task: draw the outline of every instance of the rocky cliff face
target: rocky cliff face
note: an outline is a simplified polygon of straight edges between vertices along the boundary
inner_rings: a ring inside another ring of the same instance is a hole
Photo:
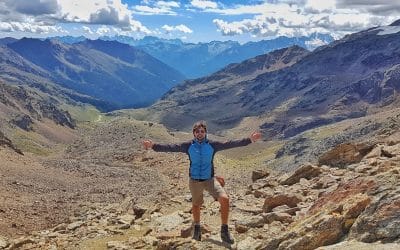
[[[15,147],[10,139],[9,139],[3,134],[4,133],[0,131],[0,146],[4,147],[8,147],[15,151],[16,153],[23,154],[22,151]]]
[[[69,112],[65,111],[61,107],[66,99],[58,99],[57,96],[48,96],[50,95],[26,86],[12,85],[0,81],[0,130],[6,135],[7,139],[5,144],[12,148],[19,153],[22,151],[27,152],[40,151],[41,149],[46,150],[52,144],[57,142],[68,141],[64,135],[65,132],[75,128],[76,124]],[[58,128],[55,130],[51,129],[54,125]]]
[[[75,128],[75,123],[72,119],[69,113],[59,108],[60,102],[53,98],[40,96],[40,94],[34,91],[30,91],[22,86],[13,86],[0,82],[0,99],[1,111],[8,116],[3,116],[3,118],[10,118],[9,122],[22,129],[27,130],[32,130],[32,125],[35,120],[49,119],[62,126],[67,126],[71,128]]]

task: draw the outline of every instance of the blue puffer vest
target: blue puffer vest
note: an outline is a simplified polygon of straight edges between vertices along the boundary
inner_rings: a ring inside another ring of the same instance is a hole
[[[200,143],[200,142],[194,139],[188,149],[188,153],[190,162],[190,167],[189,174],[192,179],[209,179],[214,176],[213,159],[215,151],[214,149],[207,139],[206,139]]]

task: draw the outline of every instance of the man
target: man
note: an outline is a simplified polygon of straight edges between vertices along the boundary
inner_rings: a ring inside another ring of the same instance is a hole
[[[261,138],[261,133],[257,132],[253,132],[249,138],[225,142],[211,141],[207,139],[207,127],[205,121],[199,121],[194,124],[192,130],[194,137],[192,141],[179,144],[156,144],[149,140],[144,140],[143,145],[145,149],[152,149],[158,152],[183,152],[188,154],[190,162],[189,175],[189,186],[192,197],[192,210],[194,225],[193,239],[201,241],[200,214],[200,208],[203,202],[203,191],[206,190],[220,203],[221,219],[221,238],[225,243],[233,244],[234,240],[231,236],[228,229],[229,199],[227,194],[222,186],[214,176],[214,169],[213,160],[214,156],[217,151],[236,147],[245,146]]]

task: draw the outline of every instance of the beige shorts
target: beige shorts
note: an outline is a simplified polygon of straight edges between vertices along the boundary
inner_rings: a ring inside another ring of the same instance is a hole
[[[197,181],[190,179],[189,180],[189,187],[192,197],[192,204],[200,206],[203,202],[203,194],[204,190],[208,191],[209,194],[215,199],[217,199],[222,196],[227,196],[227,193],[217,180],[214,177],[210,179],[205,181]]]

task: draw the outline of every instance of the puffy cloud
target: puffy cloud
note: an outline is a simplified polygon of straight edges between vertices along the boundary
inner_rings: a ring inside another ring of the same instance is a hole
[[[135,14],[146,15],[177,15],[177,13],[168,8],[162,8],[156,7],[144,6],[140,5],[142,6],[136,6],[133,8]]]
[[[203,10],[206,12],[216,13],[224,15],[260,15],[258,14],[267,15],[272,15],[276,14],[283,15],[289,14],[293,12],[299,11],[297,5],[289,4],[284,4],[280,3],[278,4],[266,3],[255,5],[236,5],[232,8],[227,8],[209,9]]]
[[[94,24],[119,25],[125,27],[130,25],[130,19],[128,15],[122,16],[118,10],[112,7],[107,7],[109,8],[103,8],[98,10],[94,13],[91,13],[89,19],[89,23]]]
[[[382,16],[393,15],[391,14],[399,16],[400,12],[400,2],[397,0],[371,0],[367,1],[361,0],[337,0],[337,8],[349,9],[351,8],[360,10],[362,12],[367,12],[376,15]]]
[[[305,3],[304,7],[304,11],[307,13],[312,13],[316,14],[321,13],[333,13],[331,12],[335,10],[336,1],[334,0],[322,0],[324,1],[318,0],[309,0]]]
[[[91,28],[87,26],[83,26],[82,29],[83,29],[85,33],[90,34],[94,34],[94,33],[91,29]]]
[[[312,50],[320,46],[322,46],[328,44],[328,42],[320,39],[319,38],[315,38],[315,39],[308,41],[305,42],[305,46],[306,45],[308,49]]]
[[[136,30],[145,33],[151,33],[148,29],[138,22],[132,19],[133,14],[126,4],[122,4],[121,0],[59,0],[61,5],[61,19],[67,22],[78,22],[92,24],[114,25],[122,28],[126,30]]]
[[[181,25],[173,26],[165,25],[161,28],[163,29],[168,33],[170,33],[174,31],[178,31],[184,33],[192,33],[193,31],[189,28],[186,26],[182,24]]]
[[[192,0],[191,3],[192,6],[201,9],[216,9],[218,6],[218,4],[212,1],[204,0]]]
[[[341,0],[336,1],[334,0],[326,0],[322,1],[316,0],[308,0],[306,1],[301,1],[297,4],[293,1],[281,1],[278,3],[264,3],[256,5],[238,5],[233,8],[228,9],[208,10],[210,12],[233,15],[253,14],[255,16],[251,19],[247,18],[239,21],[228,22],[221,19],[215,19],[213,22],[221,33],[227,36],[240,35],[246,33],[261,37],[269,37],[282,35],[289,36],[309,35],[316,32],[323,33],[328,33],[337,38],[349,33],[354,32],[370,27],[388,24],[395,20],[395,16],[379,16],[365,10],[351,8],[345,4],[349,1]],[[354,0],[351,4],[359,6],[365,1],[358,1]],[[395,7],[400,4],[394,3],[393,1],[382,1],[389,5],[389,2]],[[371,3],[367,5],[377,7],[377,4]],[[340,8],[335,7],[340,5]]]
[[[250,33],[254,35],[259,35],[267,37],[268,36],[274,36],[278,34],[278,26],[275,19],[267,19],[262,16],[258,16],[253,19],[246,19],[242,21],[235,22],[229,23],[222,20],[216,19],[212,21],[214,22],[223,35],[230,35],[228,36],[236,35],[240,35],[246,33]]]
[[[101,35],[99,36],[103,36],[109,33],[111,33],[111,29],[110,28],[106,26],[103,26],[101,27],[96,30],[96,34]]]
[[[3,32],[26,32],[40,34],[46,33],[45,34],[53,32],[62,33],[67,33],[67,31],[66,31],[60,27],[56,26],[37,25],[37,24],[18,22],[0,22],[0,31]]]
[[[55,14],[59,10],[59,6],[57,0],[28,0],[30,1],[22,0],[6,0],[7,3],[8,1],[8,5],[16,11],[23,14],[32,15],[37,16],[35,15],[50,14]]]
[[[181,24],[181,25],[176,26],[176,30],[180,31],[184,33],[192,33],[193,31],[185,25]]]
[[[167,8],[176,8],[180,7],[180,3],[179,2],[171,1],[168,2],[164,1],[158,1],[156,4],[157,6]]]
[[[147,34],[151,34],[150,30],[137,21],[133,20],[133,12],[129,9],[127,4],[123,4],[120,0],[28,0],[4,0],[0,2],[0,22],[8,23],[8,27],[14,27],[15,23],[10,22],[21,22],[23,27],[28,22],[32,27],[43,26],[43,30],[48,30],[48,26],[54,25],[57,23],[79,23],[107,25],[115,26],[123,30],[141,32]]]
[[[165,25],[161,28],[163,29],[167,32],[170,32],[174,30],[174,27],[173,26]]]
[[[170,15],[174,16],[178,14],[174,10],[174,8],[178,8],[180,7],[180,3],[179,2],[171,1],[159,1],[154,3],[147,2],[143,2],[143,4],[148,4],[146,5],[138,5],[133,7],[134,12],[135,14],[146,15]]]

